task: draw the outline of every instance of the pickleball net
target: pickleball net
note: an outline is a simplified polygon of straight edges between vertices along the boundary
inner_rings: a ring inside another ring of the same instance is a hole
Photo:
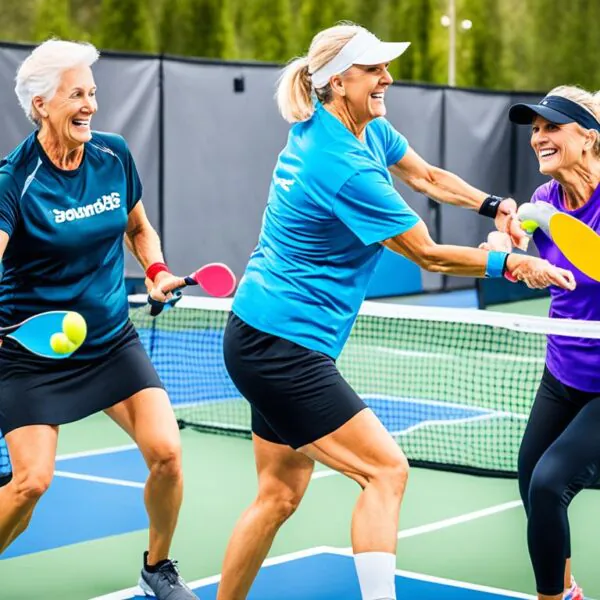
[[[600,340],[600,323],[501,314],[485,311],[407,306],[364,302],[350,338],[338,362],[341,372],[379,417],[401,446],[413,464],[467,472],[514,476],[519,444],[543,369],[547,333]],[[168,391],[180,423],[200,430],[246,436],[250,434],[250,409],[227,375],[222,356],[222,337],[232,300],[185,297],[178,306],[153,319],[142,310],[131,311],[134,323]],[[133,308],[143,303],[144,297],[129,297]]]

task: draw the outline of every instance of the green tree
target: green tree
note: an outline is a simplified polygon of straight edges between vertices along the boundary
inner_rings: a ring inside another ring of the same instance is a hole
[[[21,1],[7,2],[2,8],[2,17],[0,20],[0,39],[5,40],[26,42],[33,40],[33,30],[36,8],[36,0],[19,0]]]
[[[402,80],[444,83],[444,70],[447,54],[446,31],[440,26],[441,11],[436,9],[434,4],[440,4],[434,0],[421,0],[417,1],[395,0],[391,5],[389,16],[390,30],[389,39],[396,41],[411,41],[411,46],[401,58],[393,63],[391,69],[392,75]]]
[[[501,45],[499,49],[497,75],[493,86],[502,89],[517,89],[521,90],[530,89],[536,86],[531,77],[531,59],[536,50],[537,42],[534,38],[531,20],[531,12],[529,4],[520,0],[504,0],[499,6],[499,21],[496,25],[501,28]]]
[[[42,41],[52,37],[57,37],[63,39],[69,39],[76,36],[71,16],[70,0],[37,0],[33,32],[33,37],[34,41]]]
[[[337,24],[341,21],[352,20],[355,14],[355,3],[348,0],[303,0],[300,5],[299,15],[300,17],[300,46],[302,49],[302,54],[306,52],[314,35],[322,30],[333,26]]]
[[[163,46],[176,53],[199,57],[226,58],[233,58],[237,57],[236,41],[231,0],[178,0],[172,4],[174,13],[172,17],[174,23],[170,26],[173,33],[179,40],[165,40]],[[163,11],[163,25],[168,22]]]
[[[185,55],[188,50],[188,42],[193,36],[192,7],[189,0],[168,0],[163,2],[160,18],[159,37],[159,52],[178,55]]]
[[[574,0],[570,3],[568,11],[562,11],[559,3],[550,3],[539,0],[531,0],[531,28],[530,33],[536,42],[536,46],[528,61],[530,80],[537,89],[546,90],[560,84],[577,84],[590,88],[597,88],[600,84],[597,65],[597,58],[600,45],[594,26],[600,17],[598,3],[585,0]]]
[[[233,23],[232,5],[231,0],[212,0],[212,9],[216,17],[215,21],[216,27],[213,33],[212,41],[213,45],[213,56],[227,59],[231,59],[237,57],[236,40],[236,35]]]
[[[462,64],[457,69],[457,84],[462,86],[496,88],[501,77],[499,67],[499,59],[502,46],[502,34],[498,4],[487,0],[464,0],[460,6],[460,13],[457,19],[458,55]],[[466,19],[472,21],[472,28],[467,30],[461,28],[460,23]]]
[[[240,0],[5,0],[0,23],[0,40],[39,41],[52,36],[71,39],[91,39],[101,48],[221,58],[239,58],[283,62],[295,55],[304,54],[316,32],[347,19],[365,26],[383,39],[394,41],[405,40],[413,42],[410,49],[391,66],[393,77],[408,81],[447,83],[448,30],[440,25],[440,18],[448,9],[449,0]],[[576,83],[591,89],[600,88],[600,72],[596,66],[600,45],[593,24],[600,22],[600,2],[593,0],[571,0],[567,9],[556,0],[456,0],[457,20],[470,19],[474,27],[467,32],[457,31],[457,85],[506,89],[547,90],[560,83]]]
[[[100,17],[102,0],[71,0],[71,17],[78,31],[78,39],[88,41],[90,41],[96,37],[100,26]]]
[[[158,47],[155,26],[147,0],[102,0],[100,21],[101,27],[98,38],[98,43],[102,48],[126,51],[149,52],[156,52]]]
[[[292,22],[292,8],[289,0],[257,0],[246,4],[242,13],[244,25],[240,36],[246,57],[260,60],[278,62],[285,62],[290,59],[295,45],[293,37]]]

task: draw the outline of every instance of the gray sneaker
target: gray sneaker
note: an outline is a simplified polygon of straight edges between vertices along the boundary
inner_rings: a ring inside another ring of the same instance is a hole
[[[159,600],[198,600],[198,598],[186,584],[182,577],[179,574],[176,561],[167,560],[163,562],[156,572],[149,572],[145,567],[145,561],[138,584],[144,593],[148,596],[155,597]]]

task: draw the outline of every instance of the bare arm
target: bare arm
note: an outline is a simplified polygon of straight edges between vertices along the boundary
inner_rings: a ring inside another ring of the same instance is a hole
[[[125,243],[129,251],[133,254],[144,270],[145,270],[152,264],[156,262],[164,262],[164,259],[158,234],[152,226],[148,219],[141,201],[140,200],[129,214],[127,228],[125,236]]]
[[[414,190],[423,194],[439,202],[478,211],[488,194],[472,186],[455,174],[429,164],[413,150],[409,148],[403,158],[390,168],[391,172],[398,177]],[[495,221],[495,225],[498,230],[504,232],[510,232],[513,243],[524,251],[527,247],[528,238],[512,217],[516,214],[517,204],[512,198],[505,198],[500,204]]]
[[[154,263],[158,262],[165,263],[161,247],[160,238],[148,219],[141,201],[140,200],[129,214],[127,229],[125,235],[125,244],[138,261],[144,270]],[[155,299],[163,302],[171,297],[171,291],[184,285],[183,279],[174,275],[167,271],[161,271],[155,276],[153,281],[146,278],[145,283],[149,293]]]
[[[398,177],[414,190],[443,203],[478,210],[484,200],[488,194],[470,185],[458,176],[454,174],[429,164],[413,150],[409,148],[403,158],[390,168],[391,172]]]
[[[386,247],[405,256],[426,270],[430,271],[459,276],[484,277],[489,253],[485,250],[460,246],[436,244],[431,238],[425,225],[422,221],[406,232],[384,241]],[[553,266],[546,261],[525,255],[509,254],[507,261],[507,268],[512,274],[517,273],[519,278],[532,287],[546,287],[553,284],[566,289],[574,289],[574,280],[571,273]]]

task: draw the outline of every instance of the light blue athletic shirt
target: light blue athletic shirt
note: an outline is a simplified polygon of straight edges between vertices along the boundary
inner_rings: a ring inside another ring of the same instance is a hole
[[[16,323],[37,313],[52,310],[72,310],[81,313],[88,322],[88,338],[72,358],[91,358],[104,354],[128,320],[128,304],[124,279],[124,261],[123,238],[130,211],[142,196],[142,186],[133,160],[124,138],[113,134],[93,132],[91,141],[86,143],[82,163],[75,171],[60,170],[47,157],[34,132],[0,162],[0,227],[10,238],[3,259],[4,273],[0,286],[0,326]]]
[[[317,101],[315,114],[308,121],[295,124],[291,129],[286,146],[280,154],[275,168],[258,243],[251,256],[233,303],[233,311],[245,322],[257,329],[286,339],[336,358],[346,341],[365,295],[368,284],[383,249],[380,242],[407,231],[418,222],[419,218],[394,188],[388,167],[402,159],[409,144],[385,119],[379,118],[369,123],[366,129],[366,143],[361,142]]]

